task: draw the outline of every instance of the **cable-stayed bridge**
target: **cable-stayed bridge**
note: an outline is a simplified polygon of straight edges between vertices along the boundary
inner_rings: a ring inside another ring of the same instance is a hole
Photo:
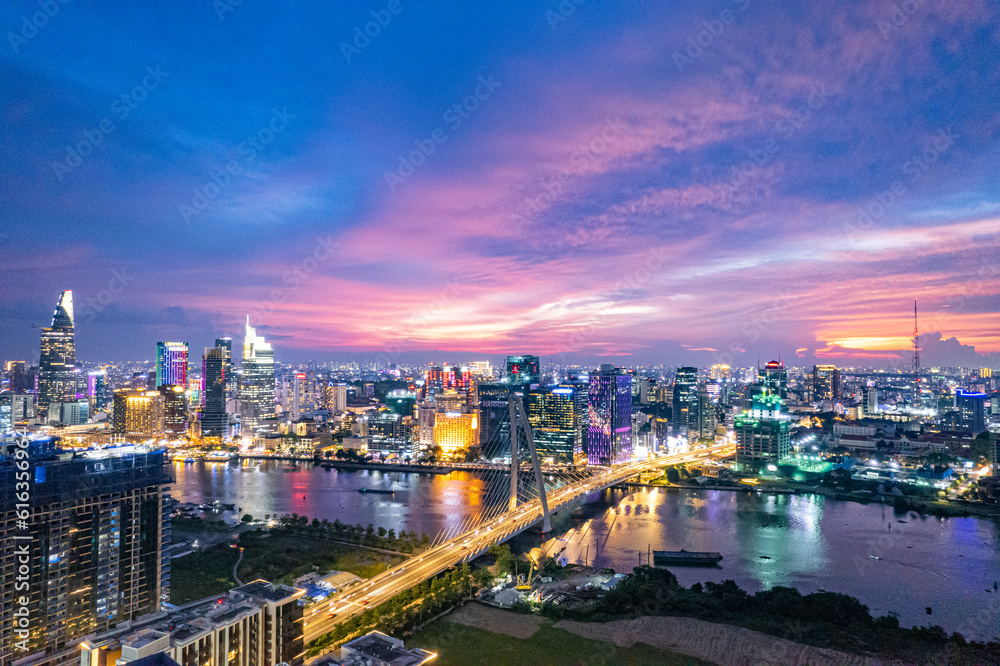
[[[387,601],[396,595],[450,568],[476,558],[489,550],[490,546],[503,542],[541,521],[543,533],[551,530],[549,515],[581,501],[585,498],[636,476],[668,466],[693,462],[731,452],[725,445],[662,456],[648,460],[601,467],[567,467],[565,473],[549,476],[550,482],[546,484],[530,428],[519,399],[511,400],[511,441],[518,450],[511,458],[510,466],[506,470],[490,464],[487,475],[510,475],[510,481],[490,478],[489,493],[495,501],[485,503],[483,511],[436,537],[429,549],[355,587],[346,590],[310,607],[304,620],[305,640],[307,644],[334,629],[337,625]],[[530,460],[527,470],[521,468],[519,422],[523,425],[523,433]],[[505,501],[496,501],[499,491],[507,495]]]

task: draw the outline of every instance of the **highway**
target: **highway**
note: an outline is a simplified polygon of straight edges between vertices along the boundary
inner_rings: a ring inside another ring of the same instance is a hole
[[[541,502],[537,499],[518,506],[514,511],[438,545],[360,584],[350,588],[308,608],[304,620],[305,644],[332,630],[339,624],[385,602],[397,594],[418,584],[449,568],[471,560],[488,551],[490,546],[504,541],[528,528],[542,518]],[[548,491],[547,498],[550,513],[554,513],[586,497],[644,472],[671,465],[688,463],[714,456],[730,454],[734,448],[729,445],[722,445],[608,468],[592,477]]]

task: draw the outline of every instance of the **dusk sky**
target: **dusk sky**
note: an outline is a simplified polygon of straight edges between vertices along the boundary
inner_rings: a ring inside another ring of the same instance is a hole
[[[331,359],[448,350],[427,359],[465,361],[484,354],[531,353],[558,359],[636,364],[727,361],[746,365],[781,354],[788,364],[909,364],[914,298],[919,300],[924,364],[998,365],[1000,361],[1000,10],[995,3],[909,2],[909,14],[888,3],[719,3],[467,2],[278,3],[201,0],[181,3],[68,2],[35,27],[38,2],[3,2],[0,51],[0,358],[38,359],[38,324],[49,324],[60,290],[74,291],[78,358],[88,361],[149,359],[158,340],[188,340],[195,356],[218,335],[241,337],[246,315],[275,346],[277,360]]]

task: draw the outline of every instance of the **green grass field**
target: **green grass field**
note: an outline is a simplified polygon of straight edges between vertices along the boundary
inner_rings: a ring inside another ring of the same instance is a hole
[[[527,666],[619,665],[624,666],[700,666],[708,663],[694,658],[662,650],[640,643],[627,648],[604,642],[587,639],[554,627],[547,619],[530,639],[522,640],[514,637],[441,620],[437,620],[406,640],[406,645],[424,648],[438,653],[439,657],[434,663],[440,666],[456,665]]]

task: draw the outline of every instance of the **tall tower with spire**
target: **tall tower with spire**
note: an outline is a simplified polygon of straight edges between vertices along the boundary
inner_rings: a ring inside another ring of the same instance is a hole
[[[244,435],[251,433],[262,420],[275,414],[275,387],[274,358],[272,345],[262,336],[257,335],[255,328],[250,325],[248,316],[246,321],[242,360],[242,375],[240,387],[240,397],[241,429]]]
[[[76,400],[75,349],[75,336],[72,291],[67,290],[62,292],[54,312],[51,326],[42,329],[41,338],[38,383],[38,411],[46,415],[51,403]]]
[[[913,346],[913,372],[915,377],[919,374],[920,364],[920,357],[919,338],[917,314],[917,301],[915,298],[914,303],[914,321],[913,338],[912,342]]]

